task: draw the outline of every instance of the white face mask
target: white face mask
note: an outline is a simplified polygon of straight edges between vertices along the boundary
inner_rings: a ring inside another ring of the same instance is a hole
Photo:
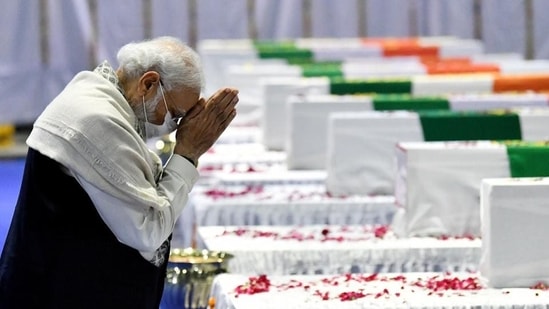
[[[161,125],[157,125],[149,122],[147,116],[145,108],[144,96],[143,99],[143,106],[145,117],[145,121],[144,125],[145,129],[145,135],[146,139],[163,136],[169,134],[177,129],[178,125],[177,121],[173,117],[167,106],[162,85],[160,84],[160,88],[165,106],[167,112],[166,112],[163,124]]]

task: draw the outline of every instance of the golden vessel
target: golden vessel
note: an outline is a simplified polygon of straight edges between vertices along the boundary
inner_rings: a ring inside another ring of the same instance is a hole
[[[208,309],[216,301],[209,298],[212,283],[215,275],[228,272],[228,262],[233,256],[227,253],[204,250],[199,250],[192,248],[186,248],[184,249],[175,249],[171,250],[168,264],[161,305],[162,309]]]

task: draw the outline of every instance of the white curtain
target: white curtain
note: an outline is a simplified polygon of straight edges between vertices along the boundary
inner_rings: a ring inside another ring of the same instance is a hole
[[[532,0],[533,12],[533,28],[534,54],[534,58],[541,59],[549,59],[549,38],[548,34],[549,24],[549,18],[547,18],[547,12],[549,12],[549,1],[545,0]]]
[[[463,38],[473,38],[475,34],[475,0],[307,0],[311,10],[304,13],[304,0],[149,0],[68,0],[32,1],[4,0],[0,14],[0,43],[0,123],[30,123],[78,71],[88,69],[105,59],[117,66],[116,51],[126,42],[143,39],[148,36],[172,35],[192,44],[204,39],[232,39],[249,38],[253,34],[259,39],[294,39],[309,34],[313,37],[358,37],[361,33],[371,37],[405,37],[413,35],[428,36],[452,35]],[[527,45],[531,39],[534,59],[549,59],[549,19],[545,17],[549,9],[549,1],[545,0],[481,0],[480,5],[480,34],[487,53],[518,53],[526,57]],[[528,36],[526,5],[529,1],[532,5],[532,34]],[[151,28],[147,28],[146,16],[150,16]],[[146,12],[145,4],[150,4],[151,12]],[[41,15],[47,17],[41,26]],[[92,8],[93,3],[97,3],[96,12]],[[41,12],[41,5],[46,5],[45,11]],[[305,15],[311,19],[303,20]]]
[[[116,55],[117,50],[125,44],[131,41],[141,40],[145,38],[145,33],[143,17],[143,0],[126,0],[122,1],[102,0],[97,0],[98,22],[98,40],[97,45],[98,61],[108,60],[113,66],[117,66]]]
[[[28,2],[11,0],[13,1],[3,1],[0,13],[0,21],[2,28],[0,32],[0,39],[2,43],[2,48],[0,48],[0,60],[3,67],[7,65],[12,65],[16,67],[21,65],[25,66],[34,66],[40,64],[39,27],[39,9],[37,1]]]
[[[163,36],[167,35],[179,38],[185,42],[189,42],[189,30],[190,26],[189,21],[189,5],[187,0],[163,0],[161,1],[152,1],[152,36]]]
[[[360,23],[359,21],[358,2],[364,0],[340,0],[336,1],[330,0],[313,0],[311,3],[311,31],[313,37],[358,37],[360,33],[359,31]]]
[[[474,0],[419,0],[417,3],[417,17],[418,35],[423,36],[454,36],[462,38],[474,38],[474,28],[475,24],[474,7]]]
[[[228,1],[216,0],[196,0],[197,6],[197,35],[199,40],[204,39],[236,39],[248,37],[248,27],[247,4],[247,0],[232,0]]]
[[[482,37],[484,44],[486,53],[513,52],[525,55],[525,31],[524,0],[482,0]]]
[[[48,44],[49,56],[47,60],[47,66],[44,66],[43,75],[44,77],[42,86],[44,91],[41,102],[36,102],[36,104],[43,104],[43,107],[57,95],[72,78],[74,74],[82,70],[90,69],[95,61],[93,58],[93,32],[90,12],[90,8],[86,0],[60,0],[58,1],[48,1]]]
[[[302,20],[303,12],[303,8],[302,1],[292,0],[255,0],[255,18],[257,25],[258,39],[288,39],[303,37],[303,24]]]
[[[371,37],[383,37],[387,36],[394,37],[407,37],[413,35],[414,33],[410,26],[411,25],[410,12],[413,7],[412,5],[414,0],[403,1],[401,0],[367,0],[366,13],[367,35]]]
[[[2,45],[0,49],[0,123],[25,123],[33,120],[41,111],[43,105],[41,83],[42,70],[41,59],[40,39],[39,6],[38,1],[15,1],[4,1],[0,13],[0,41]]]
[[[48,62],[53,67],[61,67],[66,68],[72,71],[77,71],[88,68],[92,62],[91,55],[91,42],[93,42],[92,30],[92,26],[88,1],[84,0],[58,0],[56,1],[48,1],[49,18],[48,39],[50,54]]]

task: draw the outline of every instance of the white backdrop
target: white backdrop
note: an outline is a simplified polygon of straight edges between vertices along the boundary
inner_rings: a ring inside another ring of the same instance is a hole
[[[427,0],[419,0],[417,6],[417,21],[418,33],[427,36],[433,36],[450,35],[462,38],[474,38],[474,20],[475,14],[474,1],[470,0],[453,1]]]
[[[32,122],[48,103],[64,86],[77,71],[89,69],[105,58],[115,64],[115,51],[127,42],[152,36],[169,35],[177,36],[193,46],[201,39],[237,39],[241,38],[274,39],[308,37],[377,37],[388,36],[392,37],[450,35],[466,38],[478,38],[483,40],[486,52],[517,52],[528,58],[549,59],[549,20],[545,15],[549,8],[549,0],[369,0],[214,0],[129,0],[121,1],[99,0],[59,0],[37,1],[4,0],[0,16],[0,43],[0,123],[28,124]]]

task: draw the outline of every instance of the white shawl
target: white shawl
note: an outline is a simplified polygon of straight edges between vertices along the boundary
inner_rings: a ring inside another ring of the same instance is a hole
[[[57,161],[73,172],[79,175],[99,189],[119,199],[139,205],[158,208],[168,206],[168,201],[157,193],[156,182],[162,170],[162,163],[159,157],[149,149],[136,130],[137,119],[129,104],[117,88],[105,78],[95,73],[87,71],[77,74],[61,93],[50,103],[34,124],[33,129],[27,140],[28,146]]]

